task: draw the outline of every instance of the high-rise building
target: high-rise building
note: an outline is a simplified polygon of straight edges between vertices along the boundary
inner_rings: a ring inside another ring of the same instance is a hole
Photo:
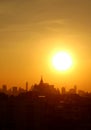
[[[3,85],[2,88],[2,92],[6,94],[7,92],[7,85]]]
[[[12,88],[12,93],[13,95],[17,95],[18,93],[17,87],[15,86],[13,87]]]
[[[63,88],[62,86],[61,91],[63,95],[66,94],[66,90],[64,86]]]
[[[26,93],[28,90],[28,82],[26,82]]]
[[[42,76],[40,81],[39,84],[34,84],[36,85],[32,86],[32,91],[34,91],[43,96],[45,96],[47,94],[57,94],[58,92],[56,88],[54,88],[54,85],[49,85],[49,84],[44,82]]]

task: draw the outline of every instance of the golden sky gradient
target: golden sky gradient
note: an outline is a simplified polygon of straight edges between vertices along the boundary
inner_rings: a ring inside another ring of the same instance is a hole
[[[39,82],[41,74],[44,78],[45,82],[49,82],[51,84],[55,84],[56,87],[61,87],[63,84],[66,88],[70,88],[76,84],[80,90],[81,89],[91,91],[91,1],[89,0],[0,0],[0,86],[3,84],[7,84],[9,88],[11,85],[25,86],[25,81],[28,81],[30,86],[34,83]],[[52,67],[51,62],[51,58],[55,52],[59,51],[64,50],[70,53],[73,59],[73,67],[65,73],[55,71]]]

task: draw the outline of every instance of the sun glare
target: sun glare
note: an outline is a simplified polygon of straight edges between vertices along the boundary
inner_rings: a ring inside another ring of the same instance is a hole
[[[52,59],[52,63],[55,69],[59,71],[65,71],[69,69],[70,67],[71,69],[72,63],[72,59],[70,55],[66,52],[62,52],[64,51],[60,52],[59,52],[54,55]]]

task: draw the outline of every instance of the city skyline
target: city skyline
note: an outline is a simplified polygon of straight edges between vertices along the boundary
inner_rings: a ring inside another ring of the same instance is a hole
[[[24,87],[20,86],[16,86],[14,85],[10,87],[9,87],[5,84],[2,85],[2,87],[0,87],[0,93],[3,93],[7,95],[12,95],[17,96],[22,93],[33,92],[41,93],[40,94],[40,96],[45,96],[45,94],[53,94],[68,95],[66,94],[70,95],[74,95],[85,96],[89,96],[90,93],[91,95],[91,91],[86,91],[79,89],[76,85],[72,86],[68,89],[67,90],[67,86],[61,86],[57,88],[56,86],[52,84],[51,86],[47,81],[46,83],[41,75],[41,78],[39,82],[40,83],[35,83],[31,85],[33,86],[29,86],[29,84],[30,83],[26,82]]]
[[[44,78],[49,84],[53,84],[58,87],[63,86],[67,86],[67,90],[68,89],[76,84],[78,88],[86,91],[91,91],[91,1],[89,0],[37,0],[32,1],[26,0],[27,1],[21,0],[0,0],[0,87],[3,83],[9,86],[23,86],[27,80],[31,86],[36,80],[37,84],[42,74]],[[73,60],[73,64],[71,68],[65,72],[57,71],[53,68],[51,60],[55,53],[61,51],[68,52],[71,56]]]

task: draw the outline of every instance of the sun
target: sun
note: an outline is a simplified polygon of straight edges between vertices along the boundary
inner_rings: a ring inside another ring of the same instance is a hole
[[[59,71],[65,71],[69,69],[70,67],[71,69],[72,63],[72,59],[70,55],[69,54],[69,53],[62,51],[57,53],[53,56],[52,61],[52,63],[55,69]]]

